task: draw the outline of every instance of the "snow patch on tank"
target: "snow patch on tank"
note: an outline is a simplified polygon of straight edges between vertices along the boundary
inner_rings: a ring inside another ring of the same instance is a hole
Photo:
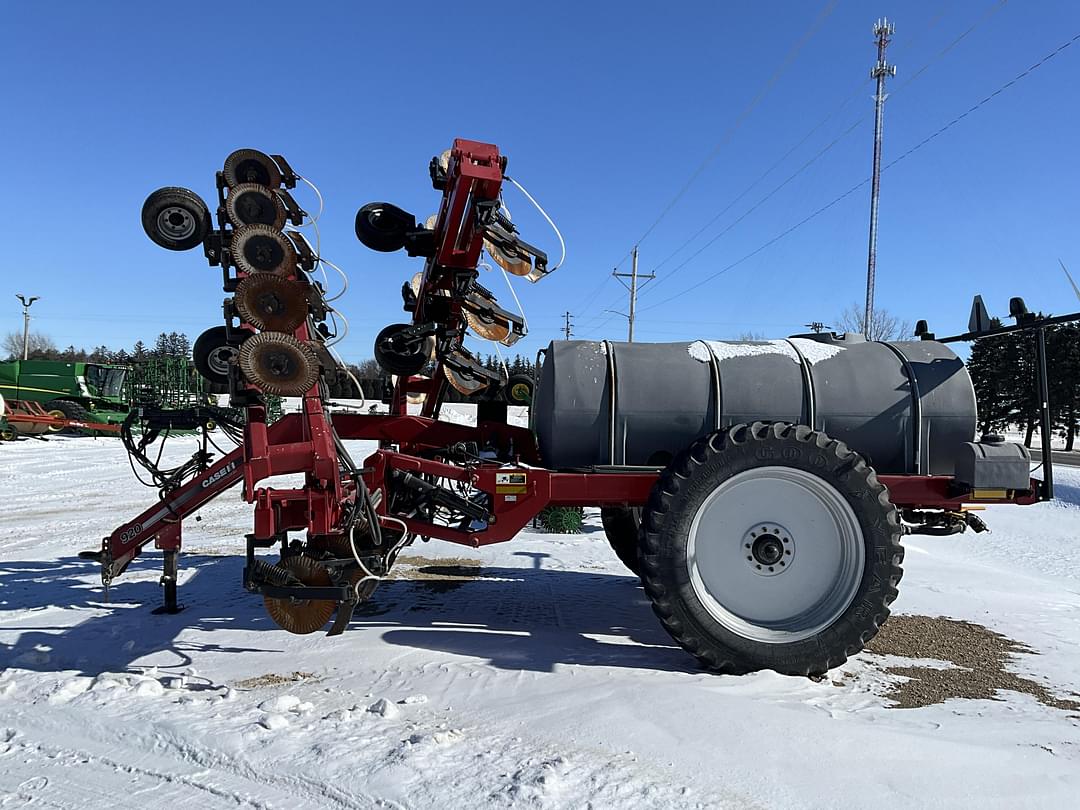
[[[790,338],[791,342],[811,365],[833,357],[843,351],[845,347],[805,338]]]
[[[710,362],[711,357],[715,356],[718,361],[740,357],[767,355],[783,355],[799,364],[799,356],[788,342],[783,340],[772,340],[763,342],[732,342],[710,341],[696,341],[688,345],[687,352],[692,358],[701,362]]]

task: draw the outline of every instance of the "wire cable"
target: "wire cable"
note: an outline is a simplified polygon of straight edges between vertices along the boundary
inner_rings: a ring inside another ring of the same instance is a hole
[[[882,167],[883,172],[895,166],[940,136],[1024,78],[1080,40],[1080,32],[1046,55],[959,115]],[[833,207],[870,182],[870,178],[867,178],[793,225],[778,234],[754,250],[702,280],[679,292],[647,307],[641,307],[639,311],[654,309],[689,293],[746,261]]]
[[[319,204],[319,209],[317,214],[309,219],[309,224],[314,224],[318,222],[324,210],[324,200],[322,195],[317,186],[305,177],[301,175],[295,175],[313,190],[317,197]]]
[[[803,35],[791,48],[783,61],[727,130],[721,139],[694,171],[690,177],[634,244],[639,246],[661,222],[731,139],[751,113],[790,67],[806,44],[817,32],[834,10],[838,0],[827,0],[825,5]]]
[[[655,272],[684,249],[726,213],[741,199],[811,137],[819,129],[837,114],[858,95],[870,80],[869,77],[832,112],[822,120],[795,145],[767,169],[723,209],[680,245],[661,262],[653,266],[651,272]],[[862,123],[869,120],[871,116],[867,112],[801,166],[797,171],[755,204],[694,254],[666,275],[660,277],[657,284],[651,286],[651,295],[663,283],[715,241],[728,232],[827,153]],[[906,88],[938,60],[944,56],[1005,5],[1008,0],[996,0],[974,23],[952,40],[905,81],[890,93],[894,94]],[[930,28],[940,19],[940,15],[931,22]]]
[[[552,219],[543,208],[521,184],[513,178],[504,174],[504,178],[510,181],[536,208],[548,223],[554,231],[559,241],[561,250],[561,256],[559,262],[554,265],[548,272],[553,272],[559,268],[564,262],[566,257],[566,249],[565,242],[560,231]],[[506,213],[510,214],[508,208]]]

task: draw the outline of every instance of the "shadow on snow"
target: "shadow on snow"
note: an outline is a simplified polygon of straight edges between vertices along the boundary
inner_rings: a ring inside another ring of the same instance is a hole
[[[354,645],[371,643],[363,631],[376,632],[386,644],[484,659],[497,667],[512,670],[550,671],[558,664],[622,667],[674,671],[695,671],[694,660],[674,645],[654,615],[635,577],[544,568],[544,554],[522,553],[533,560],[531,568],[482,568],[467,577],[384,581],[370,602],[360,606],[346,635],[325,641],[328,657],[336,645],[341,652],[355,653]],[[113,585],[106,604],[95,563],[74,558],[46,561],[9,561],[0,564],[0,668],[17,667],[38,671],[75,670],[87,675],[124,671],[143,658],[165,670],[190,666],[195,655],[287,652],[293,639],[267,618],[260,598],[241,590],[242,556],[183,555],[180,600],[187,608],[178,615],[153,615],[149,612],[161,602],[158,556],[137,559],[122,579]],[[416,570],[434,576],[446,576],[446,566],[433,565]],[[273,632],[242,637],[213,631],[264,631]],[[169,664],[159,663],[160,653],[169,653]],[[11,611],[24,611],[16,620]]]

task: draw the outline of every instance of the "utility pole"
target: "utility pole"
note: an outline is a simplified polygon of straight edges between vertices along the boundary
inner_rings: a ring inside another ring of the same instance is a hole
[[[887,97],[885,93],[885,80],[887,76],[895,76],[897,67],[886,64],[886,50],[895,28],[886,18],[878,21],[874,27],[874,33],[877,38],[878,60],[869,75],[876,80],[875,111],[875,123],[868,260],[866,299],[863,332],[869,337],[873,321],[875,276],[876,270],[876,251],[883,123],[883,106]]]
[[[571,339],[572,333],[571,313],[568,311],[564,313],[565,325],[562,330],[564,333],[564,339],[568,341]]]
[[[638,279],[642,278],[646,282],[657,277],[653,274],[638,276],[638,247],[635,245],[632,251],[632,273],[618,273],[615,269],[612,275],[629,290],[630,296],[628,322],[628,342],[633,342],[636,311],[636,302],[638,290]],[[631,281],[629,286],[621,279],[630,277]]]
[[[20,301],[23,307],[24,328],[23,339],[23,349],[22,360],[28,360],[29,330],[30,317],[29,312],[30,306],[41,297],[36,296],[32,296],[28,299],[21,294],[15,294]]]
[[[813,321],[804,325],[815,333],[821,333],[824,329],[832,328],[821,322],[817,321]]]

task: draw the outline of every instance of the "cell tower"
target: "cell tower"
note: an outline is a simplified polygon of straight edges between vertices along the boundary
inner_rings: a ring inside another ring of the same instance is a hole
[[[894,25],[885,18],[877,21],[874,27],[874,33],[877,39],[878,59],[869,75],[876,80],[875,111],[875,126],[873,158],[868,262],[864,328],[864,334],[870,335],[873,315],[876,262],[876,250],[883,124],[883,109],[886,98],[885,89],[885,80],[887,76],[896,76],[896,67],[886,63],[886,49],[895,30]]]

